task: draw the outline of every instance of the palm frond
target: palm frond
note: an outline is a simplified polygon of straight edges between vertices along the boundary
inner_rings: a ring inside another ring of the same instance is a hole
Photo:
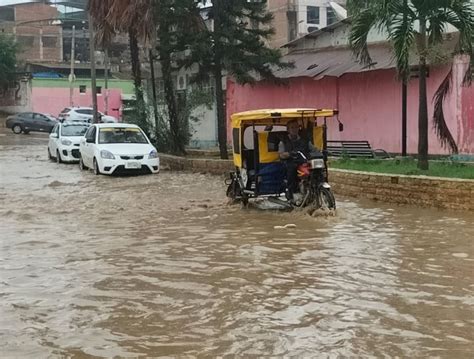
[[[414,23],[413,19],[407,15],[400,14],[397,16],[392,18],[389,28],[389,38],[393,43],[393,47],[397,64],[397,70],[399,75],[404,81],[408,80],[410,73],[410,65],[409,61],[410,57],[410,51],[415,41],[415,36]]]
[[[372,62],[372,60],[368,50],[367,40],[370,30],[376,26],[378,22],[377,14],[372,11],[372,9],[367,9],[362,11],[355,16],[352,21],[352,25],[350,34],[349,39],[350,45],[357,59],[364,65],[370,65]]]
[[[452,68],[447,75],[440,85],[435,94],[433,98],[434,103],[434,107],[433,124],[436,134],[441,144],[445,148],[449,148],[452,153],[458,153],[458,148],[456,143],[446,123],[444,115],[443,107],[443,103],[445,99],[450,92],[451,88]]]

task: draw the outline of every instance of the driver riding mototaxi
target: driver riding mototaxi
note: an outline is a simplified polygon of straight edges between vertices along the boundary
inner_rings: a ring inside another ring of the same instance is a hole
[[[278,150],[280,159],[284,161],[286,165],[287,175],[287,198],[290,202],[294,200],[293,195],[297,190],[297,168],[301,163],[301,158],[298,158],[298,151],[302,152],[308,159],[310,154],[310,153],[319,152],[313,145],[311,142],[304,139],[299,135],[299,125],[297,120],[292,120],[287,123],[287,135],[283,140],[279,142]]]

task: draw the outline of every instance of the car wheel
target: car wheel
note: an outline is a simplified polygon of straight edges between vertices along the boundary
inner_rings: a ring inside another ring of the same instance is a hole
[[[16,124],[17,125],[15,125],[12,127],[12,131],[16,134],[20,134],[23,130],[21,126],[21,125]]]
[[[56,162],[59,164],[63,162],[61,158],[61,156],[59,150],[57,150],[56,153]]]
[[[94,157],[93,163],[93,167],[94,173],[95,175],[99,175],[101,174],[98,166],[97,160]]]
[[[87,169],[87,168],[84,164],[82,157],[81,157],[79,161],[79,167],[81,171],[83,171]]]
[[[48,148],[48,159],[51,161],[54,159],[50,152],[49,146]]]

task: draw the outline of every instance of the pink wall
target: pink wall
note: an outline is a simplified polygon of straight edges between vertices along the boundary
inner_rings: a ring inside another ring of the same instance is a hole
[[[68,88],[42,88],[34,87],[32,90],[32,110],[36,112],[48,113],[57,116],[64,108],[69,106],[70,101]],[[122,103],[121,98],[122,91],[119,89],[109,89],[108,107],[109,109],[108,114],[117,118],[119,118],[119,109]],[[91,92],[89,91],[83,94],[79,94],[77,90],[73,97],[74,106],[81,106],[92,107],[92,103]],[[104,97],[103,94],[98,96],[98,110],[105,113]]]
[[[361,73],[346,74],[339,78],[325,78],[319,81],[308,78],[291,78],[287,86],[281,87],[265,83],[249,86],[240,86],[229,80],[227,86],[227,114],[229,118],[232,113],[261,108],[308,107],[332,107],[340,109],[339,120],[344,123],[344,132],[338,132],[335,120],[329,128],[328,139],[368,140],[374,148],[382,148],[390,152],[401,152],[401,86],[397,79],[395,70],[380,70]],[[464,112],[462,116],[456,106],[457,100],[456,91],[453,91],[444,104],[446,121],[455,139],[459,137],[457,117],[471,118],[470,125],[465,125],[469,133],[462,136],[473,136],[472,122],[474,102],[473,93],[463,92],[470,100],[465,100]],[[407,141],[409,153],[417,153],[418,135],[418,80],[414,78],[408,85],[408,136]],[[433,109],[432,100],[434,92],[449,71],[449,67],[431,68],[427,81],[429,112],[430,120],[432,117]],[[430,123],[429,150],[430,154],[443,154],[448,152],[440,146]],[[474,153],[471,139],[470,146],[462,146],[463,152]]]

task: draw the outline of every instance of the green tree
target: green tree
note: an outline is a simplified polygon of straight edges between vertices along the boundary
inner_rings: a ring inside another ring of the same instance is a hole
[[[240,84],[253,83],[260,79],[276,79],[273,73],[273,69],[291,66],[281,61],[281,54],[279,50],[267,47],[265,42],[274,32],[271,24],[273,17],[267,10],[266,0],[258,1],[236,0],[231,1],[223,0],[212,0],[213,7],[209,15],[213,22],[213,28],[206,28],[201,31],[192,34],[189,47],[191,54],[187,61],[187,67],[197,63],[199,67],[199,72],[196,77],[196,81],[205,80],[210,75],[214,78],[218,128],[218,139],[221,158],[228,159],[227,148],[227,124],[225,110],[225,96],[222,84],[222,79],[225,74],[230,75]]]
[[[184,98],[178,106],[178,99],[175,86],[173,80],[173,73],[179,69],[179,65],[177,59],[180,57],[192,38],[192,33],[202,31],[204,27],[199,13],[199,9],[195,0],[159,0],[155,2],[155,13],[157,41],[156,49],[161,67],[161,71],[164,87],[165,100],[167,108],[167,116],[169,123],[167,127],[169,130],[170,138],[168,142],[170,151],[177,154],[185,154],[185,146],[189,140],[189,133],[187,123],[188,118],[184,117],[186,107],[181,103],[185,100]],[[186,93],[182,96],[186,97]]]
[[[404,81],[408,80],[410,72],[410,65],[409,61],[411,50],[416,46],[419,68],[419,102],[418,125],[419,130],[418,147],[418,168],[428,170],[428,109],[426,87],[426,80],[428,65],[428,54],[443,41],[442,35],[449,23],[459,31],[459,41],[456,52],[470,54],[472,63],[473,57],[474,11],[470,0],[371,0],[350,0],[348,5],[352,15],[352,26],[350,36],[350,41],[354,52],[361,62],[367,65],[372,63],[368,48],[367,38],[370,30],[375,29],[385,31],[393,46],[397,68],[400,78]],[[442,143],[450,146],[453,151],[457,150],[456,145],[446,125],[442,112],[442,101],[449,90],[449,80],[447,85],[445,81],[437,92],[436,99],[434,124]],[[471,68],[467,70],[465,78],[465,83],[470,83]]]
[[[6,87],[10,84],[15,80],[16,62],[17,45],[12,37],[2,34],[0,34],[0,87]]]

